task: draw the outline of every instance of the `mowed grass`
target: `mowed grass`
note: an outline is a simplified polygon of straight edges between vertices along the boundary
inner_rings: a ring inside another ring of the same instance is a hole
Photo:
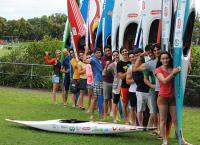
[[[157,145],[161,144],[161,141],[157,140],[155,136],[151,136],[148,132],[136,132],[117,135],[85,135],[67,134],[47,132],[30,128],[17,124],[12,123],[5,121],[6,118],[22,120],[36,120],[61,119],[68,119],[73,118],[85,120],[89,120],[89,114],[86,113],[86,111],[81,111],[77,109],[73,110],[69,101],[67,108],[63,107],[60,94],[59,97],[59,102],[56,106],[51,103],[50,92],[46,91],[33,90],[19,89],[0,87],[0,145]],[[200,145],[200,129],[199,125],[200,119],[200,109],[184,108],[183,117],[183,131],[184,135],[187,140],[195,145]],[[172,131],[169,140],[169,145],[177,145],[177,141],[174,136],[174,131]],[[110,117],[107,121],[111,121]]]
[[[1,57],[7,54],[8,53],[10,52],[8,51],[11,51],[6,48],[0,48],[0,57]]]

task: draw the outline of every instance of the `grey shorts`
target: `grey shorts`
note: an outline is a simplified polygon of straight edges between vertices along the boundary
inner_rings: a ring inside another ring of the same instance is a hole
[[[91,89],[92,91],[93,87],[93,84],[87,84],[87,89]]]
[[[98,81],[94,81],[93,90],[94,97],[103,96],[103,82]]]
[[[148,104],[150,112],[151,113],[158,113],[157,104],[156,99],[156,95],[155,91],[150,91],[150,95],[148,99]]]
[[[112,99],[112,85],[114,84],[111,83],[103,82],[103,92],[104,100],[108,100]]]
[[[137,112],[141,112],[145,111],[146,107],[146,103],[148,106],[149,108],[150,106],[149,107],[148,100],[149,96],[150,98],[150,93],[148,93],[140,92],[136,91],[137,103]],[[150,108],[148,109],[152,110]]]

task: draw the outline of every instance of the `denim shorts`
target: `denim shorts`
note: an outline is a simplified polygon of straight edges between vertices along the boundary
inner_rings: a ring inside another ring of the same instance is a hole
[[[62,81],[61,80],[61,76],[59,75],[54,74],[53,76],[52,74],[52,83],[61,83]]]

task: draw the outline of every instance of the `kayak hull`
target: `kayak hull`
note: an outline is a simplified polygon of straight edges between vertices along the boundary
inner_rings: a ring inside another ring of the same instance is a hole
[[[13,122],[19,124],[20,124],[34,128],[46,131],[55,132],[65,133],[80,134],[112,134],[125,133],[137,131],[142,131],[147,129],[152,130],[157,129],[155,128],[150,128],[133,126],[129,125],[117,124],[106,122],[93,122],[74,120],[75,119],[69,120],[65,120],[59,119],[55,120],[37,121],[26,121],[16,120],[6,119],[6,121]]]

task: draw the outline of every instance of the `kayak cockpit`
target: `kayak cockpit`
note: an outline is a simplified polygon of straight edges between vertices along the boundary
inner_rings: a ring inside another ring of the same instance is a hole
[[[85,121],[74,119],[65,120],[63,119],[64,120],[59,120],[60,123],[84,123],[89,121]]]

